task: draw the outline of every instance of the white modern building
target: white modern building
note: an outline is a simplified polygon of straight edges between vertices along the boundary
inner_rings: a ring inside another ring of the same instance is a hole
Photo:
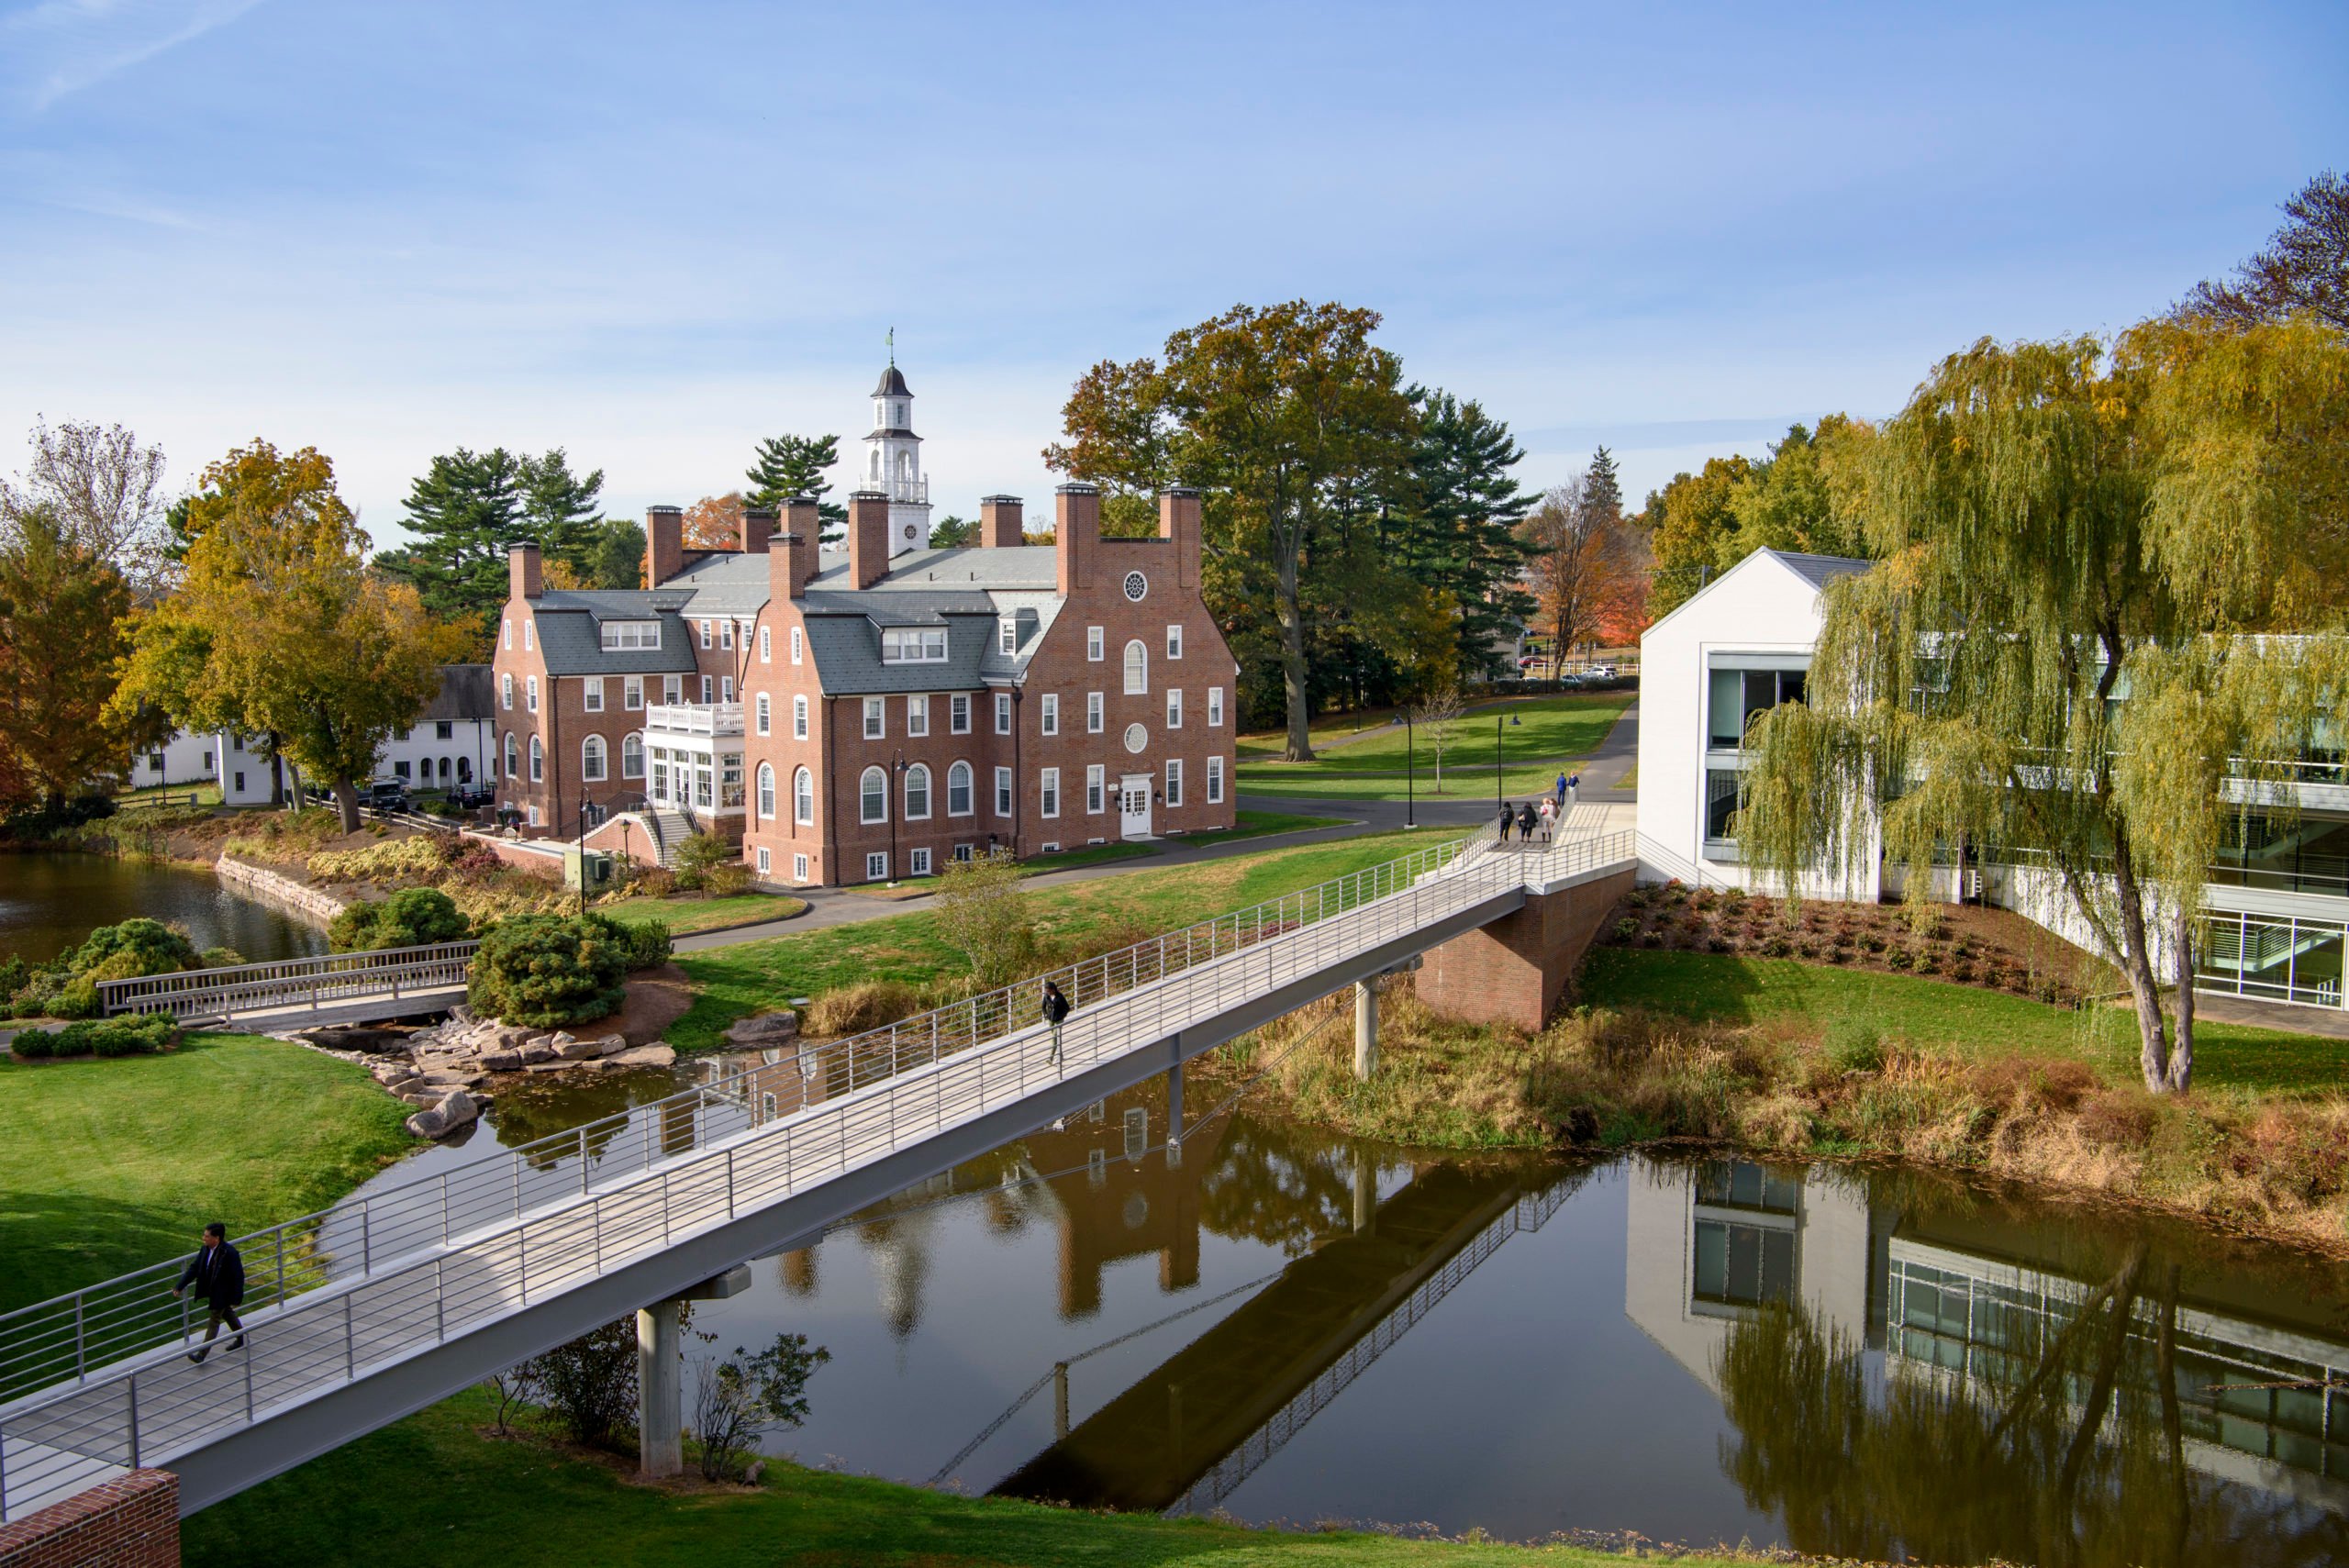
[[[1866,572],[1870,562],[1757,550],[1648,629],[1642,639],[1638,840],[1643,877],[1714,887],[1758,887],[1762,880],[1743,862],[1731,828],[1747,758],[1742,742],[1752,716],[1783,701],[1801,701],[1823,617],[1823,592],[1836,579]],[[2299,813],[2288,825],[2252,810],[2241,840],[2223,848],[2204,892],[2208,916],[2198,954],[2197,989],[2314,1006],[2343,1006],[2344,935],[2349,933],[2349,763],[2318,757],[2300,764]],[[2083,947],[2095,943],[2049,875],[2030,866],[1992,862],[1966,868],[1965,893],[2019,911]],[[1848,869],[1805,884],[1804,895],[1872,901],[1902,890],[1903,869],[1886,865],[1877,843]],[[1954,895],[1960,873],[1950,870],[1941,894]]]

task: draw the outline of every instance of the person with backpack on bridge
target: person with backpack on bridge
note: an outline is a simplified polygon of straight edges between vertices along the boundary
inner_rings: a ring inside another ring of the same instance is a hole
[[[1071,1009],[1070,1003],[1054,981],[1048,979],[1043,983],[1041,1012],[1051,1031],[1051,1046],[1050,1060],[1052,1066],[1058,1067],[1062,1061],[1062,1025]]]

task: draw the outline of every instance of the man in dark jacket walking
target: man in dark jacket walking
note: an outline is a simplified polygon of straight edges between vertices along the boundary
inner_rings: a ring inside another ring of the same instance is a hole
[[[203,1345],[188,1354],[187,1360],[200,1364],[207,1356],[210,1345],[224,1323],[236,1332],[228,1348],[232,1351],[243,1348],[242,1325],[235,1308],[243,1301],[246,1282],[243,1264],[238,1250],[226,1240],[225,1225],[216,1221],[203,1228],[201,1250],[189,1262],[173,1293],[176,1298],[193,1285],[208,1308],[208,1325]]]
[[[1055,983],[1048,979],[1042,984],[1041,1015],[1050,1027],[1051,1040],[1050,1062],[1055,1068],[1062,1063],[1062,1025],[1071,1009],[1071,1005]]]

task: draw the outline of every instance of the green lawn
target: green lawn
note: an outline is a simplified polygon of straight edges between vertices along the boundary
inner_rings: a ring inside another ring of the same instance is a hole
[[[806,900],[785,895],[747,893],[705,898],[685,895],[663,899],[634,898],[596,906],[596,911],[632,925],[661,920],[676,935],[794,917],[806,909]]]
[[[288,1043],[236,1035],[195,1035],[172,1053],[100,1061],[0,1063],[0,1253],[11,1261],[0,1278],[0,1310],[14,1308],[193,1250],[201,1225],[218,1218],[238,1233],[324,1207],[414,1145],[400,1126],[409,1108],[380,1092],[359,1068]]]
[[[221,802],[221,790],[216,782],[199,782],[193,784],[146,786],[117,792],[112,797],[118,808],[131,804],[160,800],[217,807]]]
[[[679,961],[696,984],[696,1004],[665,1035],[681,1051],[715,1049],[725,1028],[740,1017],[869,978],[921,985],[958,970],[964,961],[939,939],[933,914],[918,911],[681,955]],[[1095,880],[1031,893],[1045,938],[1116,924],[1134,928],[1138,935],[1166,929],[1304,887],[1460,836],[1460,830],[1426,828],[1246,854],[1197,864]]]
[[[1347,825],[1352,819],[1347,818],[1241,809],[1236,813],[1236,824],[1232,828],[1185,836],[1179,842],[1193,845],[1207,845],[1323,828]]]
[[[1392,722],[1396,711],[1386,706],[1358,711],[1326,716],[1310,720],[1308,731],[1316,749],[1334,740],[1339,740]],[[1285,728],[1240,735],[1236,740],[1236,752],[1242,761],[1252,758],[1278,758],[1286,747],[1286,731]]]
[[[1143,842],[1111,841],[1094,845],[1082,845],[1070,849],[1030,857],[1021,862],[1023,874],[1032,876],[1089,865],[1151,857],[1162,852],[1156,845]]]
[[[1869,1020],[1887,1035],[1904,1035],[1915,1042],[1985,1054],[2085,1056],[2116,1084],[2136,1081],[2138,1045],[2132,1016],[2118,1006],[2073,1011],[2002,993],[1930,979],[1844,969],[1798,961],[1595,947],[1581,973],[1580,999],[1609,1007],[1638,1006],[1692,1018],[1745,1023],[1798,1017],[1828,1026],[1846,1017]],[[2197,1020],[2196,1084],[2300,1097],[2349,1090],[2349,1041],[2205,1019]]]
[[[493,1412],[486,1397],[472,1393],[408,1418],[203,1511],[183,1523],[182,1546],[188,1568],[239,1568],[262,1561],[339,1568],[473,1568],[486,1549],[507,1568],[563,1568],[624,1562],[634,1568],[766,1568],[781,1564],[918,1568],[1095,1568],[1110,1563],[1142,1568],[1345,1568],[1411,1565],[1465,1568],[1523,1564],[1594,1568],[1626,1559],[1571,1549],[1407,1541],[1357,1533],[1254,1531],[1226,1524],[1089,1512],[949,1494],[782,1464],[759,1490],[694,1494],[630,1485],[607,1466],[527,1440],[495,1440],[477,1435]],[[1721,1558],[1676,1558],[1687,1568],[1726,1568]],[[824,1397],[820,1372],[810,1393]]]
[[[1427,799],[1488,798],[1495,788],[1496,735],[1502,774],[1499,788],[1504,796],[1520,797],[1551,790],[1558,773],[1586,764],[1630,702],[1631,693],[1610,693],[1531,698],[1475,710],[1461,718],[1444,752],[1444,792],[1433,790],[1435,753],[1422,731],[1416,740],[1417,790]],[[1405,733],[1397,730],[1330,751],[1309,764],[1243,760],[1237,771],[1239,790],[1258,795],[1402,800],[1408,787]]]

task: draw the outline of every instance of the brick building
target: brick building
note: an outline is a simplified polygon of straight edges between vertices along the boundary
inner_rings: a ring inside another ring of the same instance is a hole
[[[1019,498],[987,497],[976,545],[932,549],[903,379],[892,368],[876,392],[873,469],[852,495],[845,549],[822,550],[814,502],[746,515],[734,550],[686,550],[676,507],[649,513],[646,588],[605,593],[546,589],[535,546],[517,544],[495,658],[500,797],[532,830],[652,858],[696,828],[737,840],[756,879],[774,884],[852,883],[929,873],[947,860],[1002,846],[1020,854],[1232,826],[1234,659],[1200,597],[1200,499],[1186,489],[1162,495],[1158,538],[1102,539],[1096,488],[1068,484],[1057,491],[1054,545],[1025,545]]]

